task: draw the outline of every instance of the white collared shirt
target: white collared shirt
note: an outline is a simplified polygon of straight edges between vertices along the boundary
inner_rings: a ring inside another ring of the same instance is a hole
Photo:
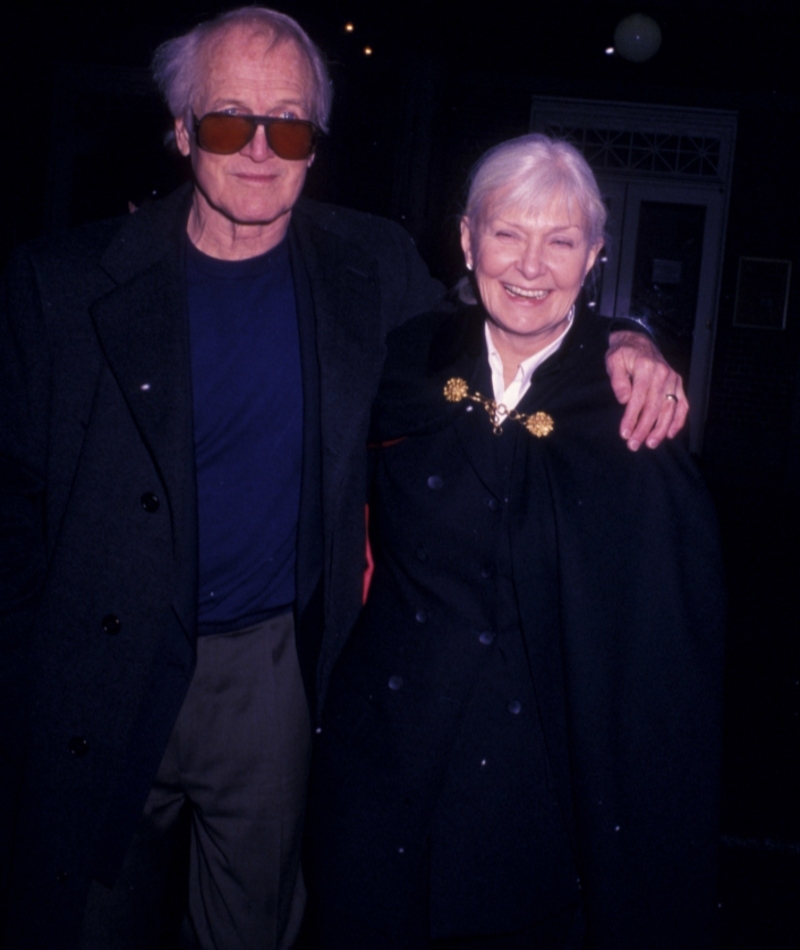
[[[559,349],[574,320],[575,310],[574,304],[567,317],[567,326],[557,338],[545,348],[520,363],[516,375],[507,388],[505,386],[502,360],[492,338],[488,321],[485,324],[484,328],[495,403],[504,406],[507,411],[514,410],[530,387],[533,373],[549,356]]]

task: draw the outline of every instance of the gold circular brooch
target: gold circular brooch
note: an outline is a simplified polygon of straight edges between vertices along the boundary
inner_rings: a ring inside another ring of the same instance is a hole
[[[524,418],[524,427],[533,435],[537,437],[544,437],[550,434],[554,428],[554,422],[551,416],[544,412],[537,412]]]
[[[459,402],[466,398],[469,392],[467,382],[461,378],[452,378],[444,385],[444,394],[446,399],[450,402]]]

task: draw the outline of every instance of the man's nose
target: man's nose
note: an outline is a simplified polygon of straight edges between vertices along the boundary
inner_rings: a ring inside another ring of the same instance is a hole
[[[267,140],[265,127],[262,125],[258,125],[254,136],[251,140],[241,151],[242,154],[254,161],[258,162],[262,162],[266,160],[274,154],[270,148]]]

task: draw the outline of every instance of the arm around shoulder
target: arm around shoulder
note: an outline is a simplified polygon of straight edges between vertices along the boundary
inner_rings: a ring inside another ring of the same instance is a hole
[[[688,416],[689,404],[684,393],[682,379],[668,364],[653,340],[646,332],[633,330],[614,330],[610,333],[606,364],[616,399],[626,407],[620,427],[620,434],[633,452],[643,444],[654,449],[666,438],[672,439],[682,430]]]

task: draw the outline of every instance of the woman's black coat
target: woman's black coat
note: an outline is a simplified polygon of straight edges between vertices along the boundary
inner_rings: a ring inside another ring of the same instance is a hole
[[[715,519],[703,485],[682,444],[631,453],[617,434],[621,415],[605,374],[606,327],[595,316],[580,315],[561,349],[538,369],[520,412],[547,411],[555,422],[551,435],[537,439],[511,420],[497,439],[484,409],[474,402],[447,403],[442,390],[448,378],[463,377],[473,391],[490,392],[483,338],[483,312],[475,306],[455,314],[421,318],[392,333],[384,382],[374,415],[376,471],[370,514],[376,567],[367,604],[333,675],[316,751],[309,816],[310,878],[318,905],[382,931],[401,948],[426,932],[431,833],[442,796],[459,803],[459,789],[473,789],[481,763],[457,750],[481,748],[481,718],[472,714],[494,690],[504,704],[519,669],[502,662],[509,596],[516,606],[530,681],[547,753],[548,781],[572,842],[591,947],[606,950],[686,950],[713,946],[723,619],[724,603]],[[527,910],[505,905],[503,895],[514,890],[526,848],[509,853],[507,866],[476,883],[465,874],[435,913],[469,919],[470,893],[487,886],[497,894],[495,932],[516,928]],[[487,782],[480,814],[492,816],[475,841],[508,837],[513,817],[526,803]],[[497,743],[498,731],[486,718],[486,742]],[[530,894],[530,915],[537,916],[542,894]],[[469,854],[468,841],[437,842]]]

